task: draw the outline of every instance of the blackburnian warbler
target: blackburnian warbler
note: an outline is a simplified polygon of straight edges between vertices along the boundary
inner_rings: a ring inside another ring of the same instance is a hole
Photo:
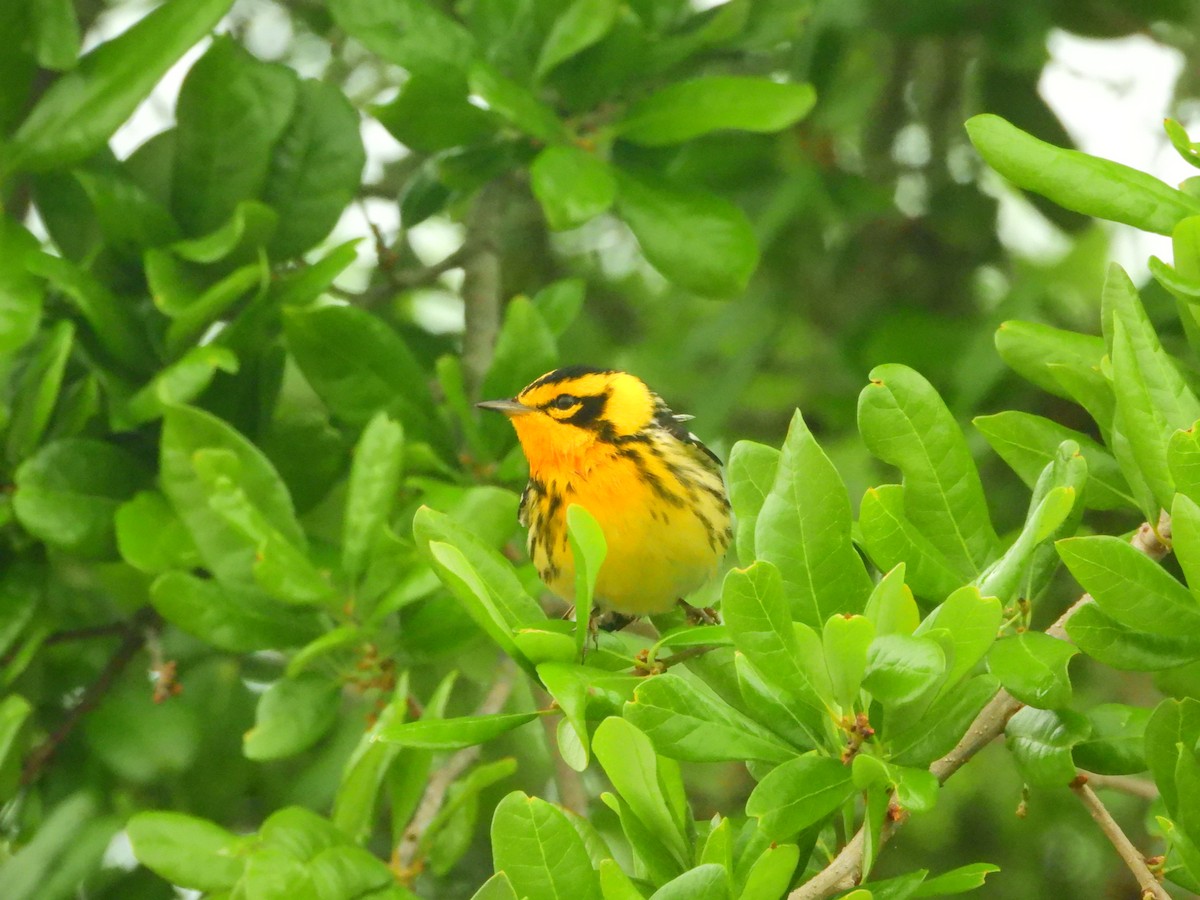
[[[682,425],[692,417],[676,415],[639,378],[624,372],[572,365],[541,376],[511,399],[482,402],[478,406],[506,414],[514,426],[530,468],[530,479],[520,502],[520,522],[528,528],[528,550],[540,576],[551,591],[570,602],[575,596],[575,571],[566,528],[566,510],[570,504],[581,504],[599,522],[609,550],[597,577],[596,600],[600,608],[631,617],[665,612],[712,577],[732,538],[729,504],[720,471],[720,460]]]

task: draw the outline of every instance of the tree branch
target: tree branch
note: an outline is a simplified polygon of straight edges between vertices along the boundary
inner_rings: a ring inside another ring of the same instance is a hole
[[[948,754],[930,765],[929,769],[942,784],[975,755],[1003,732],[1008,721],[1024,705],[1002,688],[980,712],[960,741]],[[840,891],[852,888],[861,881],[866,824],[865,824],[820,873],[790,893],[787,900],[823,900]],[[1131,538],[1131,544],[1151,559],[1159,561],[1170,552],[1170,515],[1163,510],[1156,529],[1145,522]],[[1047,634],[1067,641],[1066,624],[1075,613],[1086,604],[1094,602],[1090,595],[1084,594],[1046,630]],[[881,832],[878,844],[882,846],[909,819],[908,811],[894,806],[894,817],[890,817]],[[1165,893],[1149,895],[1156,898],[1165,897]]]
[[[1144,857],[1131,842],[1089,785],[1087,776],[1081,774],[1069,787],[1075,793],[1135,877],[1142,891],[1142,900],[1171,900],[1170,896],[1151,872]]]
[[[463,297],[465,305],[465,318],[462,359],[469,394],[476,399],[485,373],[490,365],[500,324],[502,278],[500,258],[496,245],[502,221],[504,191],[501,182],[493,181],[479,191],[468,219],[464,245],[473,248],[464,268]]]
[[[432,774],[419,804],[395,851],[394,858],[402,880],[410,880],[421,871],[423,861],[419,855],[421,840],[443,805],[448,791],[456,779],[477,760],[481,752],[480,746],[472,746],[458,751],[446,760],[445,764]],[[496,714],[502,710],[512,690],[514,673],[512,666],[505,660],[498,671],[496,680],[473,715],[480,716]]]
[[[153,609],[146,607],[139,611],[123,627],[123,639],[95,680],[87,686],[82,695],[57,728],[31,752],[24,764],[20,780],[22,785],[32,784],[41,776],[57,751],[87,714],[96,708],[124,670],[146,642],[148,630],[158,625],[159,617]]]

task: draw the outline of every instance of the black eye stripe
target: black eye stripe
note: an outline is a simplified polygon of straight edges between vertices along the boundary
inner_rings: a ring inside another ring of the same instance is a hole
[[[564,421],[577,426],[584,427],[592,426],[601,417],[610,395],[607,391],[604,394],[577,398],[580,405],[579,409]]]

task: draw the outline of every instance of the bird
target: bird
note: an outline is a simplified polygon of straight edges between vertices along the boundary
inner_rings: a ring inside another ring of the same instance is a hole
[[[721,472],[721,460],[683,425],[694,417],[677,414],[637,376],[620,370],[571,365],[543,374],[511,398],[479,402],[479,408],[500,412],[510,419],[529,465],[530,477],[519,504],[518,521],[528,529],[527,549],[541,579],[552,593],[569,602],[574,602],[575,573],[565,515],[570,504],[582,505],[596,520],[605,535],[608,552],[599,571],[594,593],[599,612],[611,619],[605,630],[619,629],[637,617],[667,612],[679,604],[697,614],[683,599],[713,577],[732,540],[730,505]],[[712,621],[711,610],[688,617]]]

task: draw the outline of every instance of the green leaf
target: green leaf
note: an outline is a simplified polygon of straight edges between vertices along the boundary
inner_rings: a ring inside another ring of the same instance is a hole
[[[294,545],[267,521],[264,515],[250,503],[244,490],[236,486],[232,478],[237,476],[236,457],[224,450],[200,450],[195,456],[195,467],[208,488],[208,503],[227,523],[254,545],[255,558],[251,568],[254,581],[272,596],[287,603],[314,605],[330,604],[337,599],[327,574],[317,569],[303,549]]]
[[[1171,545],[1184,576],[1185,580],[1194,596],[1200,596],[1200,506],[1184,494],[1180,493],[1175,496],[1171,509]]]
[[[382,107],[373,107],[370,111],[397,140],[416,152],[430,154],[447,149],[481,143],[495,132],[497,125],[496,117],[469,102],[466,78],[444,75],[413,74],[404,82],[396,98]]]
[[[851,515],[849,500],[839,474],[797,411],[794,415],[781,451],[774,483],[763,504],[755,526],[755,546],[757,558],[773,563],[782,575],[785,595],[789,601],[793,618],[818,628],[833,614],[861,612],[871,588],[870,578],[850,539]]]
[[[30,455],[43,437],[58,398],[76,330],[69,320],[60,320],[49,332],[27,364],[16,383],[13,414],[8,426],[6,441],[7,458],[15,464]]]
[[[579,278],[566,278],[553,282],[540,290],[533,298],[533,304],[556,338],[561,336],[577,318],[583,306],[586,292],[586,282]]]
[[[987,863],[975,863],[959,867],[924,881],[911,896],[915,898],[944,896],[968,892],[982,886],[988,874],[1000,871],[1000,867]]]
[[[938,547],[957,570],[969,576],[976,575],[995,553],[998,541],[991,524],[979,477],[959,426],[931,384],[913,370],[901,365],[884,365],[871,370],[870,383],[860,394],[858,409],[859,428],[870,451],[880,459],[898,467],[904,475],[904,510],[907,518]]]
[[[79,60],[78,65],[53,83],[25,119],[7,149],[0,169],[20,168],[41,171],[78,162],[97,152],[171,67],[191,46],[207,34],[231,8],[231,0],[171,0],[143,17],[118,36],[96,47]]]
[[[359,578],[363,574],[380,531],[385,527],[397,497],[402,470],[404,436],[403,427],[381,411],[368,422],[357,444],[349,478],[342,532],[342,566],[348,577]]]
[[[163,491],[190,532],[205,565],[220,581],[247,586],[255,583],[252,574],[257,554],[257,546],[209,505],[210,487],[197,471],[195,463],[201,450],[218,450],[236,459],[237,485],[244,493],[248,501],[287,542],[302,549],[306,544],[304,535],[297,522],[290,497],[281,479],[261,451],[225,422],[201,410],[180,406],[166,411],[161,443],[160,478]]]
[[[552,107],[545,103],[527,88],[506,77],[487,63],[477,62],[470,67],[468,81],[472,94],[480,100],[485,108],[495,113],[529,136],[546,143],[565,142],[568,138],[568,133]]]
[[[609,209],[613,204],[616,194],[616,181],[608,166],[594,155],[574,146],[552,145],[544,149],[534,160],[530,168],[530,181],[533,192],[545,214],[547,223],[552,230],[563,230],[578,227]],[[576,0],[578,4],[596,0]]]
[[[726,465],[726,478],[730,501],[736,521],[736,550],[738,559],[748,564],[755,558],[755,539],[756,523],[766,497],[774,484],[781,451],[762,444],[743,440],[734,444]]]
[[[1073,756],[1079,766],[1090,771],[1110,775],[1138,774],[1148,768],[1145,752],[1145,732],[1152,712],[1145,708],[1115,703],[1105,703],[1093,707],[1086,712],[1091,728],[1091,735],[1073,749]]]
[[[648,146],[659,146],[682,143],[713,131],[728,129],[767,133],[783,130],[804,118],[816,103],[816,93],[811,85],[783,83],[762,78],[715,76],[670,84],[633,105],[624,118],[614,126],[622,139]]]
[[[788,741],[792,746],[804,749],[813,749],[819,745],[825,719],[825,713],[797,700],[793,692],[764,677],[741,653],[735,653],[734,658],[739,690],[744,706],[754,719]]]
[[[520,900],[507,874],[501,871],[489,878],[471,898],[471,900]],[[610,900],[606,894],[604,900]]]
[[[507,875],[518,896],[534,898],[571,897],[580,900],[600,900],[599,880],[581,838],[562,811],[544,800],[516,791],[506,796],[496,807],[491,827],[493,862],[496,871]]]
[[[825,658],[836,700],[843,710],[847,712],[855,708],[867,663],[868,648],[876,633],[871,621],[864,616],[841,614],[831,616],[825,624],[822,634]]]
[[[459,547],[432,539],[426,546],[435,570],[439,577],[476,623],[505,653],[527,669],[532,667],[532,662],[521,654],[514,639],[513,630],[489,583],[482,578],[479,572]]]
[[[886,721],[883,736],[891,749],[893,763],[909,766],[925,766],[948,752],[956,745],[980,711],[995,694],[999,685],[993,676],[984,674],[971,677],[959,689],[947,692],[935,700],[921,716],[909,716],[903,721]]]
[[[38,241],[21,225],[5,216],[0,216],[0,353],[12,353],[31,340],[36,333],[41,316],[44,290],[41,281],[32,275],[27,266],[27,260],[42,256]]]
[[[585,508],[577,504],[569,504],[566,515],[569,542],[575,567],[575,631],[577,652],[582,655],[587,636],[588,627],[597,577],[607,555],[607,544],[601,526]]]
[[[1144,671],[1157,671],[1181,665],[1200,658],[1200,638],[1193,633],[1181,632],[1172,636],[1148,633],[1124,625],[1102,611],[1094,602],[1079,608],[1066,624],[1067,635],[1083,652],[1105,664],[1121,670]]]
[[[643,682],[640,677],[626,674],[616,674],[592,667],[556,662],[543,662],[537,666],[537,676],[558,705],[575,734],[580,751],[573,761],[585,768],[590,751],[590,740],[587,723],[590,714],[594,717],[605,715],[619,714],[623,704],[632,699],[634,688]]]
[[[151,589],[151,599],[156,609],[168,622],[212,645],[233,652],[240,652],[300,646],[319,634],[320,622],[316,613],[279,604],[259,591],[223,585],[182,572],[167,572],[154,582]]]
[[[998,597],[1002,603],[1007,603],[1027,585],[1040,545],[1060,532],[1076,504],[1077,493],[1075,487],[1063,485],[1051,488],[1040,499],[1035,495],[1025,523],[1017,538],[999,559],[985,570],[978,580],[981,593]],[[1087,477],[1084,463],[1077,479],[1080,483]],[[1077,460],[1082,463],[1082,459],[1071,453]]]
[[[993,596],[983,596],[981,590],[973,586],[965,586],[953,593],[927,617],[915,631],[917,637],[926,634],[935,628],[948,631],[953,647],[953,655],[950,659],[943,690],[953,690],[962,678],[970,673],[994,645],[1002,623],[1003,615],[1001,602]]]
[[[359,130],[359,117],[341,90],[331,84],[314,80],[300,82],[295,110],[282,135],[272,149],[262,197],[279,215],[279,226],[267,247],[273,259],[295,256],[315,245],[328,235],[357,192],[365,162],[365,154]]]
[[[239,370],[237,356],[226,348],[215,345],[205,345],[192,348],[177,360],[162,369],[141,389],[128,400],[123,410],[114,411],[114,422],[118,427],[131,429],[135,426],[162,416],[168,407],[189,403],[206,390],[218,371],[233,374]]]
[[[281,65],[261,62],[227,36],[217,39],[189,71],[178,97],[172,199],[173,213],[188,234],[206,234],[229,220],[239,202],[262,197],[272,162],[272,149],[284,135],[298,102],[299,80],[291,70]]]
[[[363,425],[380,410],[387,411],[403,424],[408,440],[424,440],[440,449],[446,446],[446,437],[428,387],[429,378],[400,337],[384,322],[363,310],[346,306],[326,306],[317,308],[288,310],[285,315],[285,332],[288,346],[308,381],[335,416],[354,426]]]
[[[414,895],[396,885],[393,873],[383,861],[363,848],[351,846],[334,846],[320,852],[308,862],[308,870],[319,897],[393,897],[397,900],[413,900]]]
[[[650,900],[728,900],[729,896],[728,876],[724,867],[714,864],[702,864],[680,875],[665,884],[651,895]]]
[[[1177,431],[1170,437],[1167,446],[1167,460],[1170,474],[1178,491],[1196,502],[1200,502],[1200,431],[1193,425],[1185,429]]]
[[[1025,780],[1031,785],[1047,787],[1066,787],[1075,779],[1077,772],[1070,748],[1087,738],[1091,727],[1084,717],[1068,710],[1042,710],[1027,706],[1018,711],[1009,721],[1006,728],[1006,744],[1012,753]]]
[[[1180,805],[1180,794],[1176,781],[1179,759],[1185,753],[1192,754],[1200,741],[1200,702],[1193,698],[1179,700],[1168,698],[1158,704],[1145,726],[1145,754],[1148,767],[1159,789],[1168,814],[1175,815]]]
[[[25,731],[25,726],[33,709],[29,702],[20,694],[10,693],[0,703],[0,797],[6,802],[10,799],[20,783],[24,747],[22,737]]]
[[[715,194],[668,185],[619,171],[616,210],[634,234],[647,261],[669,280],[688,290],[704,296],[725,297],[742,293],[758,264],[759,248],[751,225],[741,210]]]
[[[1087,464],[1088,480],[1083,499],[1089,509],[1122,509],[1138,505],[1125,480],[1115,459],[1102,445],[1086,435],[1039,416],[1016,411],[1007,411],[993,415],[976,417],[972,422],[993,448],[1029,487],[1033,487],[1044,467],[1052,461],[1059,446],[1065,441],[1074,441]]]
[[[1078,582],[1093,596],[1102,611],[1128,627],[1170,637],[1182,634],[1200,634],[1200,605],[1188,590],[1163,569],[1125,541],[1116,537],[1100,535],[1061,540],[1056,545],[1060,556]]]
[[[199,563],[199,557],[190,535],[163,495],[156,491],[142,491],[120,506],[115,514],[116,541],[121,557],[135,568],[148,574],[159,574],[174,568],[185,569],[193,567]]]
[[[1200,201],[1144,173],[1123,165],[1075,151],[1054,147],[1024,132],[995,115],[977,115],[968,120],[966,127],[970,139],[985,161],[1005,177],[1019,186],[1044,196],[1061,206],[1087,215],[1131,225],[1146,231],[1169,235],[1178,221],[1188,216],[1200,214]]]
[[[928,637],[915,637],[897,634],[879,636],[872,641],[868,651],[863,687],[887,707],[910,703],[924,696],[942,682],[947,670],[946,654],[936,641]]]
[[[573,57],[602,39],[612,27],[620,7],[617,0],[574,0],[555,20],[542,46],[535,69],[535,75],[539,80],[561,63]]]
[[[126,827],[134,855],[145,866],[179,887],[203,891],[222,891],[233,887],[242,874],[246,840],[209,821],[180,813],[165,811],[143,811],[131,817]]]
[[[82,790],[68,796],[42,817],[36,830],[15,855],[10,855],[0,867],[0,882],[4,884],[6,900],[42,900],[46,898],[71,896],[83,879],[100,868],[105,849],[122,826],[118,817],[102,813],[96,798],[88,792]]]
[[[131,261],[139,260],[145,250],[172,243],[181,237],[179,227],[169,212],[165,202],[161,202],[132,177],[127,164],[119,167],[96,166],[75,170],[74,177],[86,194],[93,208],[98,226],[105,243],[121,256]]]
[[[118,507],[148,483],[148,474],[139,461],[124,450],[106,442],[87,438],[67,438],[45,445],[18,468],[14,477],[13,509],[19,522],[33,536],[55,547],[87,556],[111,556],[115,550],[113,517]]]
[[[757,671],[813,709],[823,711],[827,702],[833,703],[833,695],[824,696],[819,692],[822,682],[811,670],[817,663],[803,657],[785,600],[782,579],[777,568],[769,562],[760,560],[746,569],[733,569],[727,574],[723,587],[721,608],[735,645]]]
[[[864,549],[878,568],[887,571],[902,565],[906,568],[905,581],[915,594],[932,599],[945,598],[970,578],[964,571],[957,571],[946,556],[909,520],[905,511],[905,491],[901,485],[882,485],[867,489],[860,504],[858,525]]]
[[[755,900],[755,898],[771,898],[784,896],[793,880],[800,855],[799,847],[795,844],[772,844],[763,851],[750,868],[740,897],[744,900]]]
[[[462,73],[476,53],[475,39],[468,30],[448,15],[424,0],[382,0],[366,3],[361,0],[330,0],[329,11],[338,26],[380,57],[417,75],[445,76],[447,72]]]
[[[762,830],[774,841],[784,841],[801,830],[823,820],[855,792],[850,767],[835,760],[810,754],[786,762],[774,769],[755,787],[746,804],[747,815],[759,818]]]
[[[688,859],[687,842],[682,825],[673,813],[662,784],[663,761],[655,755],[650,739],[636,726],[622,718],[611,717],[603,720],[594,732],[592,743],[593,752],[616,789],[637,819],[660,840],[678,863]]]
[[[1072,692],[1068,671],[1069,660],[1080,651],[1067,642],[1040,632],[1024,632],[1001,639],[993,645],[988,655],[988,669],[1014,697],[1029,706],[1045,709],[1058,709],[1071,704]]]
[[[247,758],[258,761],[277,759],[294,755],[310,747],[326,733],[334,723],[340,703],[340,691],[337,684],[323,675],[303,674],[295,678],[287,678],[274,682],[259,699],[254,725],[244,736],[243,749]]]
[[[795,752],[771,733],[723,702],[675,675],[668,673],[648,679],[637,689],[632,702],[624,705],[624,717],[647,735],[660,755],[689,762],[712,762],[755,759],[781,763],[794,757]]]
[[[244,199],[238,201],[227,218],[222,219],[216,226],[197,237],[177,241],[170,246],[170,252],[186,262],[206,264],[224,261],[230,264],[261,262],[260,252],[275,233],[280,218],[274,210],[257,200]],[[151,259],[161,260],[160,254],[152,250],[146,253],[147,270]],[[179,306],[174,310],[166,305],[167,314],[180,312]],[[185,307],[193,301],[189,296],[181,306]]]
[[[1173,431],[1164,414],[1165,410],[1155,404],[1150,385],[1138,365],[1136,352],[1122,323],[1118,319],[1113,325],[1112,371],[1116,406],[1113,434],[1127,442],[1128,456],[1121,454],[1122,446],[1115,443],[1118,461],[1122,462],[1130,480],[1142,477],[1152,493],[1154,503],[1141,511],[1149,518],[1155,519],[1156,506],[1167,506],[1176,489],[1167,463],[1167,444]],[[1136,466],[1136,475],[1128,471]]]
[[[913,634],[920,622],[920,612],[911,591],[905,583],[905,563],[900,563],[885,574],[875,586],[863,614],[874,623],[876,634]]]
[[[539,714],[535,712],[500,714],[399,723],[383,729],[378,733],[377,740],[402,746],[438,750],[452,750],[484,743],[538,718]]]
[[[69,0],[36,0],[29,6],[32,16],[34,51],[38,62],[42,67],[59,71],[69,70],[76,65],[81,39],[79,25],[73,5]]]
[[[469,528],[446,515],[426,507],[419,509],[413,519],[413,533],[419,548],[432,541],[445,542],[457,548],[486,583],[490,605],[494,608],[497,621],[510,631],[520,627],[545,625],[546,617],[539,604],[525,591],[510,562],[494,549],[485,545]],[[476,511],[467,509],[468,516]]]
[[[29,270],[45,278],[58,289],[86,322],[95,340],[106,353],[130,371],[143,371],[154,357],[145,336],[145,331],[130,303],[118,297],[101,282],[66,259],[44,255],[31,255],[24,261]]]

